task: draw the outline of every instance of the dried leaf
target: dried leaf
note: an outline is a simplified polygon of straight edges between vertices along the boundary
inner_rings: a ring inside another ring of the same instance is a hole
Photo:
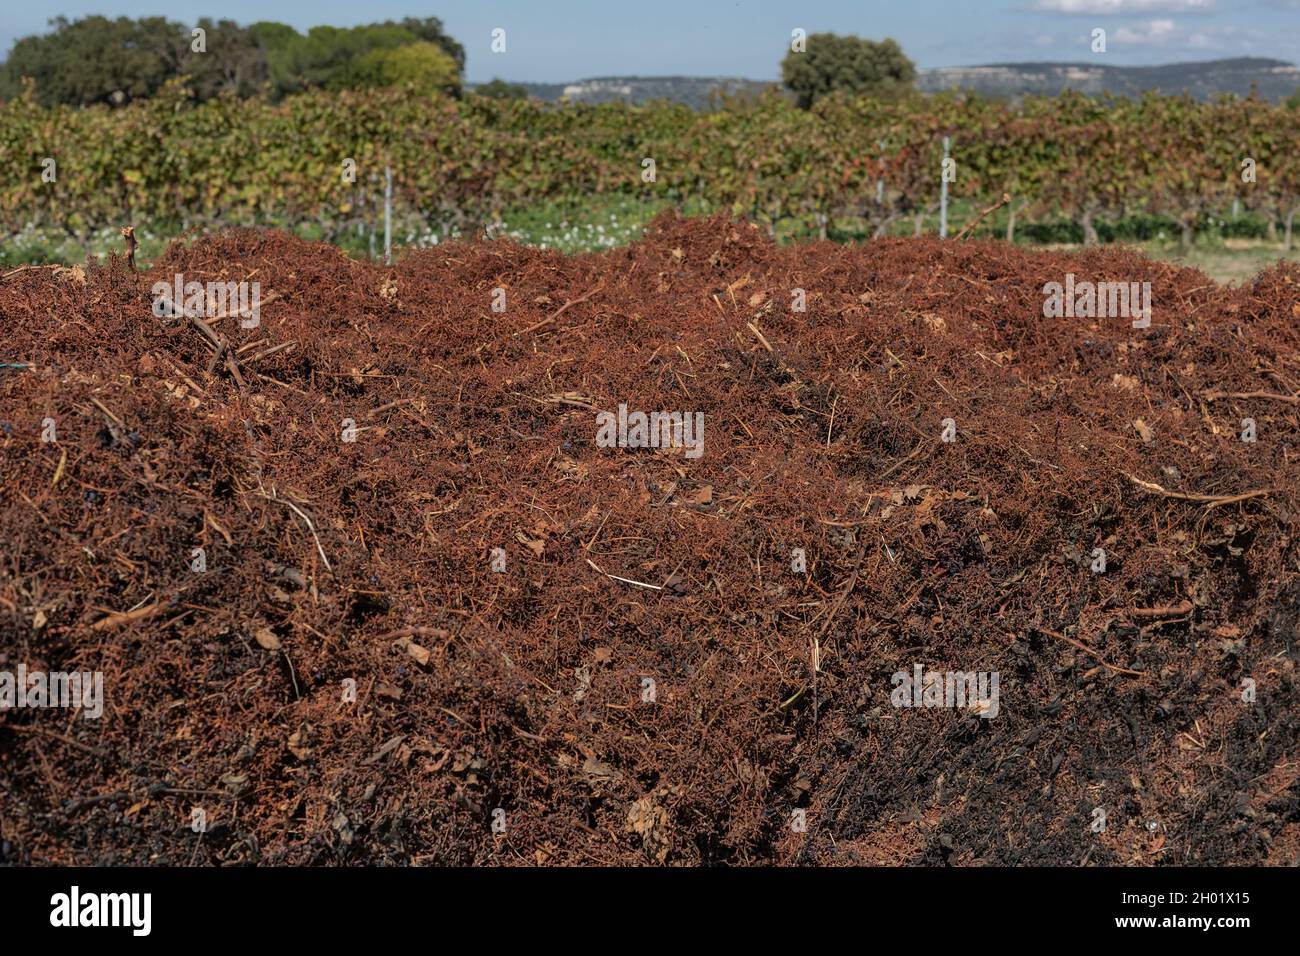
[[[664,862],[671,848],[670,818],[668,811],[659,801],[678,792],[676,787],[661,787],[644,796],[632,804],[627,817],[627,824],[630,831],[641,837],[643,848],[658,862]]]
[[[528,536],[521,532],[517,532],[515,536],[518,542],[525,545],[536,557],[542,557],[545,550],[545,538],[533,538]]]
[[[394,642],[395,646],[406,651],[408,655],[422,665],[427,665],[430,659],[431,655],[430,651],[408,637],[403,637]]]
[[[592,781],[616,783],[623,777],[622,773],[612,766],[589,755],[584,762],[582,769],[583,773]]]
[[[204,515],[205,522],[210,525],[221,535],[228,545],[233,545],[233,539],[229,531],[219,523],[211,513],[205,510]]]
[[[85,286],[87,279],[84,268],[78,264],[71,267],[60,267],[53,270],[54,276],[64,281],[70,282],[77,286]]]
[[[563,480],[582,481],[588,476],[589,470],[586,465],[570,457],[561,455],[552,462],[552,467],[561,473]]]
[[[305,761],[309,760],[314,752],[309,743],[311,730],[310,725],[304,725],[288,737],[287,746],[291,753],[300,760]]]
[[[713,486],[710,484],[704,484],[685,492],[680,496],[680,500],[685,504],[690,505],[706,505],[711,503],[713,499]]]

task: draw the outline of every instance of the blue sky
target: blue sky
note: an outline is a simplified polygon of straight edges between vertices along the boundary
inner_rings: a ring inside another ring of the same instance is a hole
[[[467,79],[479,83],[492,78],[556,82],[603,75],[725,75],[774,80],[792,28],[897,39],[920,68],[1029,60],[1098,60],[1119,65],[1138,65],[1235,56],[1265,56],[1300,62],[1300,0],[863,0],[435,0],[431,4],[407,0],[127,0],[55,0],[43,5],[7,0],[0,16],[0,50],[7,51],[17,37],[46,30],[46,20],[59,13],[72,19],[94,13],[111,16],[158,15],[188,23],[203,15],[231,18],[245,24],[264,19],[283,21],[301,30],[316,24],[344,26],[406,16],[438,16],[468,51]],[[1089,51],[1090,33],[1097,26],[1108,30],[1108,51],[1100,56]],[[506,30],[507,52],[490,52],[491,31],[498,26]]]

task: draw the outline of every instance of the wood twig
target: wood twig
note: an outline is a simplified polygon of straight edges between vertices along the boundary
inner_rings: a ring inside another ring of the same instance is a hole
[[[164,610],[168,606],[166,601],[159,601],[130,611],[110,614],[91,625],[91,629],[95,631],[105,631],[152,617]]]
[[[279,352],[293,347],[297,345],[297,340],[291,340],[275,346],[258,351],[252,355],[242,359],[245,364],[257,361]]]
[[[1234,495],[1210,495],[1170,491],[1153,482],[1149,482],[1126,473],[1127,477],[1136,485],[1146,491],[1173,499],[1189,501],[1206,505],[1211,508],[1223,505],[1230,504],[1268,495],[1273,493],[1274,489],[1258,489]]]
[[[1012,200],[1010,194],[1004,193],[999,201],[985,209],[973,220],[967,223],[959,232],[955,237],[954,241],[962,239],[990,214],[1009,203]]]
[[[63,813],[67,815],[77,812],[83,808],[105,802],[130,799],[132,795],[129,791],[116,791],[107,793],[78,798],[70,801],[63,807]]]
[[[1177,604],[1145,608],[1136,608],[1129,611],[1130,617],[1144,619],[1155,619],[1169,617],[1177,617],[1189,614],[1194,610],[1194,604],[1189,600],[1185,600]]]
[[[246,306],[233,310],[227,309],[218,314],[208,316],[210,321],[215,322],[230,317],[242,317],[246,315],[251,316],[253,306]],[[272,291],[264,297],[260,297],[257,303],[257,307],[260,311],[261,306],[269,304],[275,301],[279,298],[279,293]]]
[[[383,412],[408,404],[419,401],[419,397],[412,397],[397,400],[383,404],[365,413],[365,417],[369,419]]]
[[[1227,392],[1212,391],[1201,394],[1205,400],[1230,399],[1259,399],[1279,401],[1294,404],[1300,404],[1300,396],[1272,393],[1260,391],[1244,392]]]
[[[588,300],[604,287],[604,281],[600,280],[591,290],[575,299],[566,302],[558,309],[548,317],[515,333],[514,336],[521,336],[537,330],[555,321],[567,310],[573,306]]]
[[[296,505],[287,499],[281,498],[276,494],[273,487],[271,494],[267,494],[264,490],[259,489],[258,493],[268,500],[280,503],[288,507],[301,517],[306,524],[313,539],[319,555],[327,570],[332,573],[332,566],[327,557],[313,523],[310,518]]]
[[[241,374],[234,350],[200,317],[186,314],[189,320],[208,340],[215,352],[209,362],[208,371],[212,370],[217,362],[223,361],[240,389],[246,389],[246,384]]]
[[[134,226],[129,225],[124,227],[120,230],[121,236],[125,239],[127,248],[127,262],[132,271],[137,271],[135,256],[136,250],[139,244],[135,236]]]
[[[612,579],[625,583],[653,590],[659,591],[663,590],[663,586],[659,586],[646,583],[623,577],[606,572],[589,559],[586,559],[587,563],[598,572]]]
[[[62,268],[57,264],[45,264],[41,265],[24,265],[9,271],[0,276],[0,280],[6,280],[10,277],[26,271],[44,269],[53,269]]]
[[[375,641],[395,639],[405,637],[433,637],[445,639],[451,636],[449,631],[443,628],[428,626],[407,626],[379,635]]]
[[[66,735],[35,725],[8,724],[0,726],[6,726],[15,732],[36,733],[62,742],[81,749],[92,754],[99,756],[103,756],[103,751],[98,748],[91,746]]]
[[[855,586],[865,557],[867,540],[864,535],[855,560],[854,568],[846,585],[841,591],[834,602],[828,614],[827,618],[818,635],[818,640],[826,634],[843,604]]]
[[[1096,651],[1079,641],[1063,634],[1040,626],[1034,626],[1039,632],[1068,643],[1096,659],[1102,666],[1115,673],[1122,673],[1135,676],[1145,676],[1145,672],[1133,670],[1117,666],[1109,663]]]

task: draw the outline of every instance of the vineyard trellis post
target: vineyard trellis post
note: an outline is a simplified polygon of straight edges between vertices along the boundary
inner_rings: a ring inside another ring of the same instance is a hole
[[[367,211],[366,219],[368,235],[368,257],[372,262],[376,257],[376,206],[377,202],[374,191],[375,175],[372,170],[367,179],[369,186],[365,193],[365,199]]]
[[[941,166],[940,226],[939,231],[940,238],[946,238],[947,234],[948,212],[948,184],[947,173],[950,155],[950,137],[946,136],[943,139],[943,162]]]
[[[883,174],[877,177],[876,186],[876,203],[878,207],[883,204],[884,190]],[[885,159],[884,146],[883,141],[878,141],[878,155],[880,159],[880,167],[883,171]]]
[[[391,166],[385,166],[385,178],[384,237],[384,260],[386,265],[391,265],[391,231],[392,209],[392,173]]]

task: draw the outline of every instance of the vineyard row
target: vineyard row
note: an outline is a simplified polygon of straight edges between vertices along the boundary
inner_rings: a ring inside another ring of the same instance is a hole
[[[986,202],[1010,194],[1012,217],[1066,216],[1093,239],[1097,219],[1148,213],[1174,218],[1188,238],[1202,216],[1235,201],[1289,227],[1300,198],[1300,111],[1251,99],[1200,103],[1187,98],[1151,95],[1135,100],[1098,100],[1074,94],[1028,99],[1018,105],[952,95],[880,101],[834,97],[803,111],[777,95],[733,103],[723,110],[702,113],[680,105],[560,105],[469,96],[460,100],[397,90],[301,94],[276,104],[257,99],[218,98],[196,105],[180,85],[120,109],[40,107],[30,90],[0,106],[0,217],[10,233],[30,225],[82,232],[129,220],[175,221],[184,225],[319,222],[328,236],[371,216],[386,165],[394,170],[396,207],[404,217],[460,227],[492,221],[505,210],[539,202],[580,204],[590,195],[615,193],[705,204],[770,223],[786,217],[858,217],[880,233],[898,221],[930,215],[939,202],[943,137],[951,139],[950,194]]]

